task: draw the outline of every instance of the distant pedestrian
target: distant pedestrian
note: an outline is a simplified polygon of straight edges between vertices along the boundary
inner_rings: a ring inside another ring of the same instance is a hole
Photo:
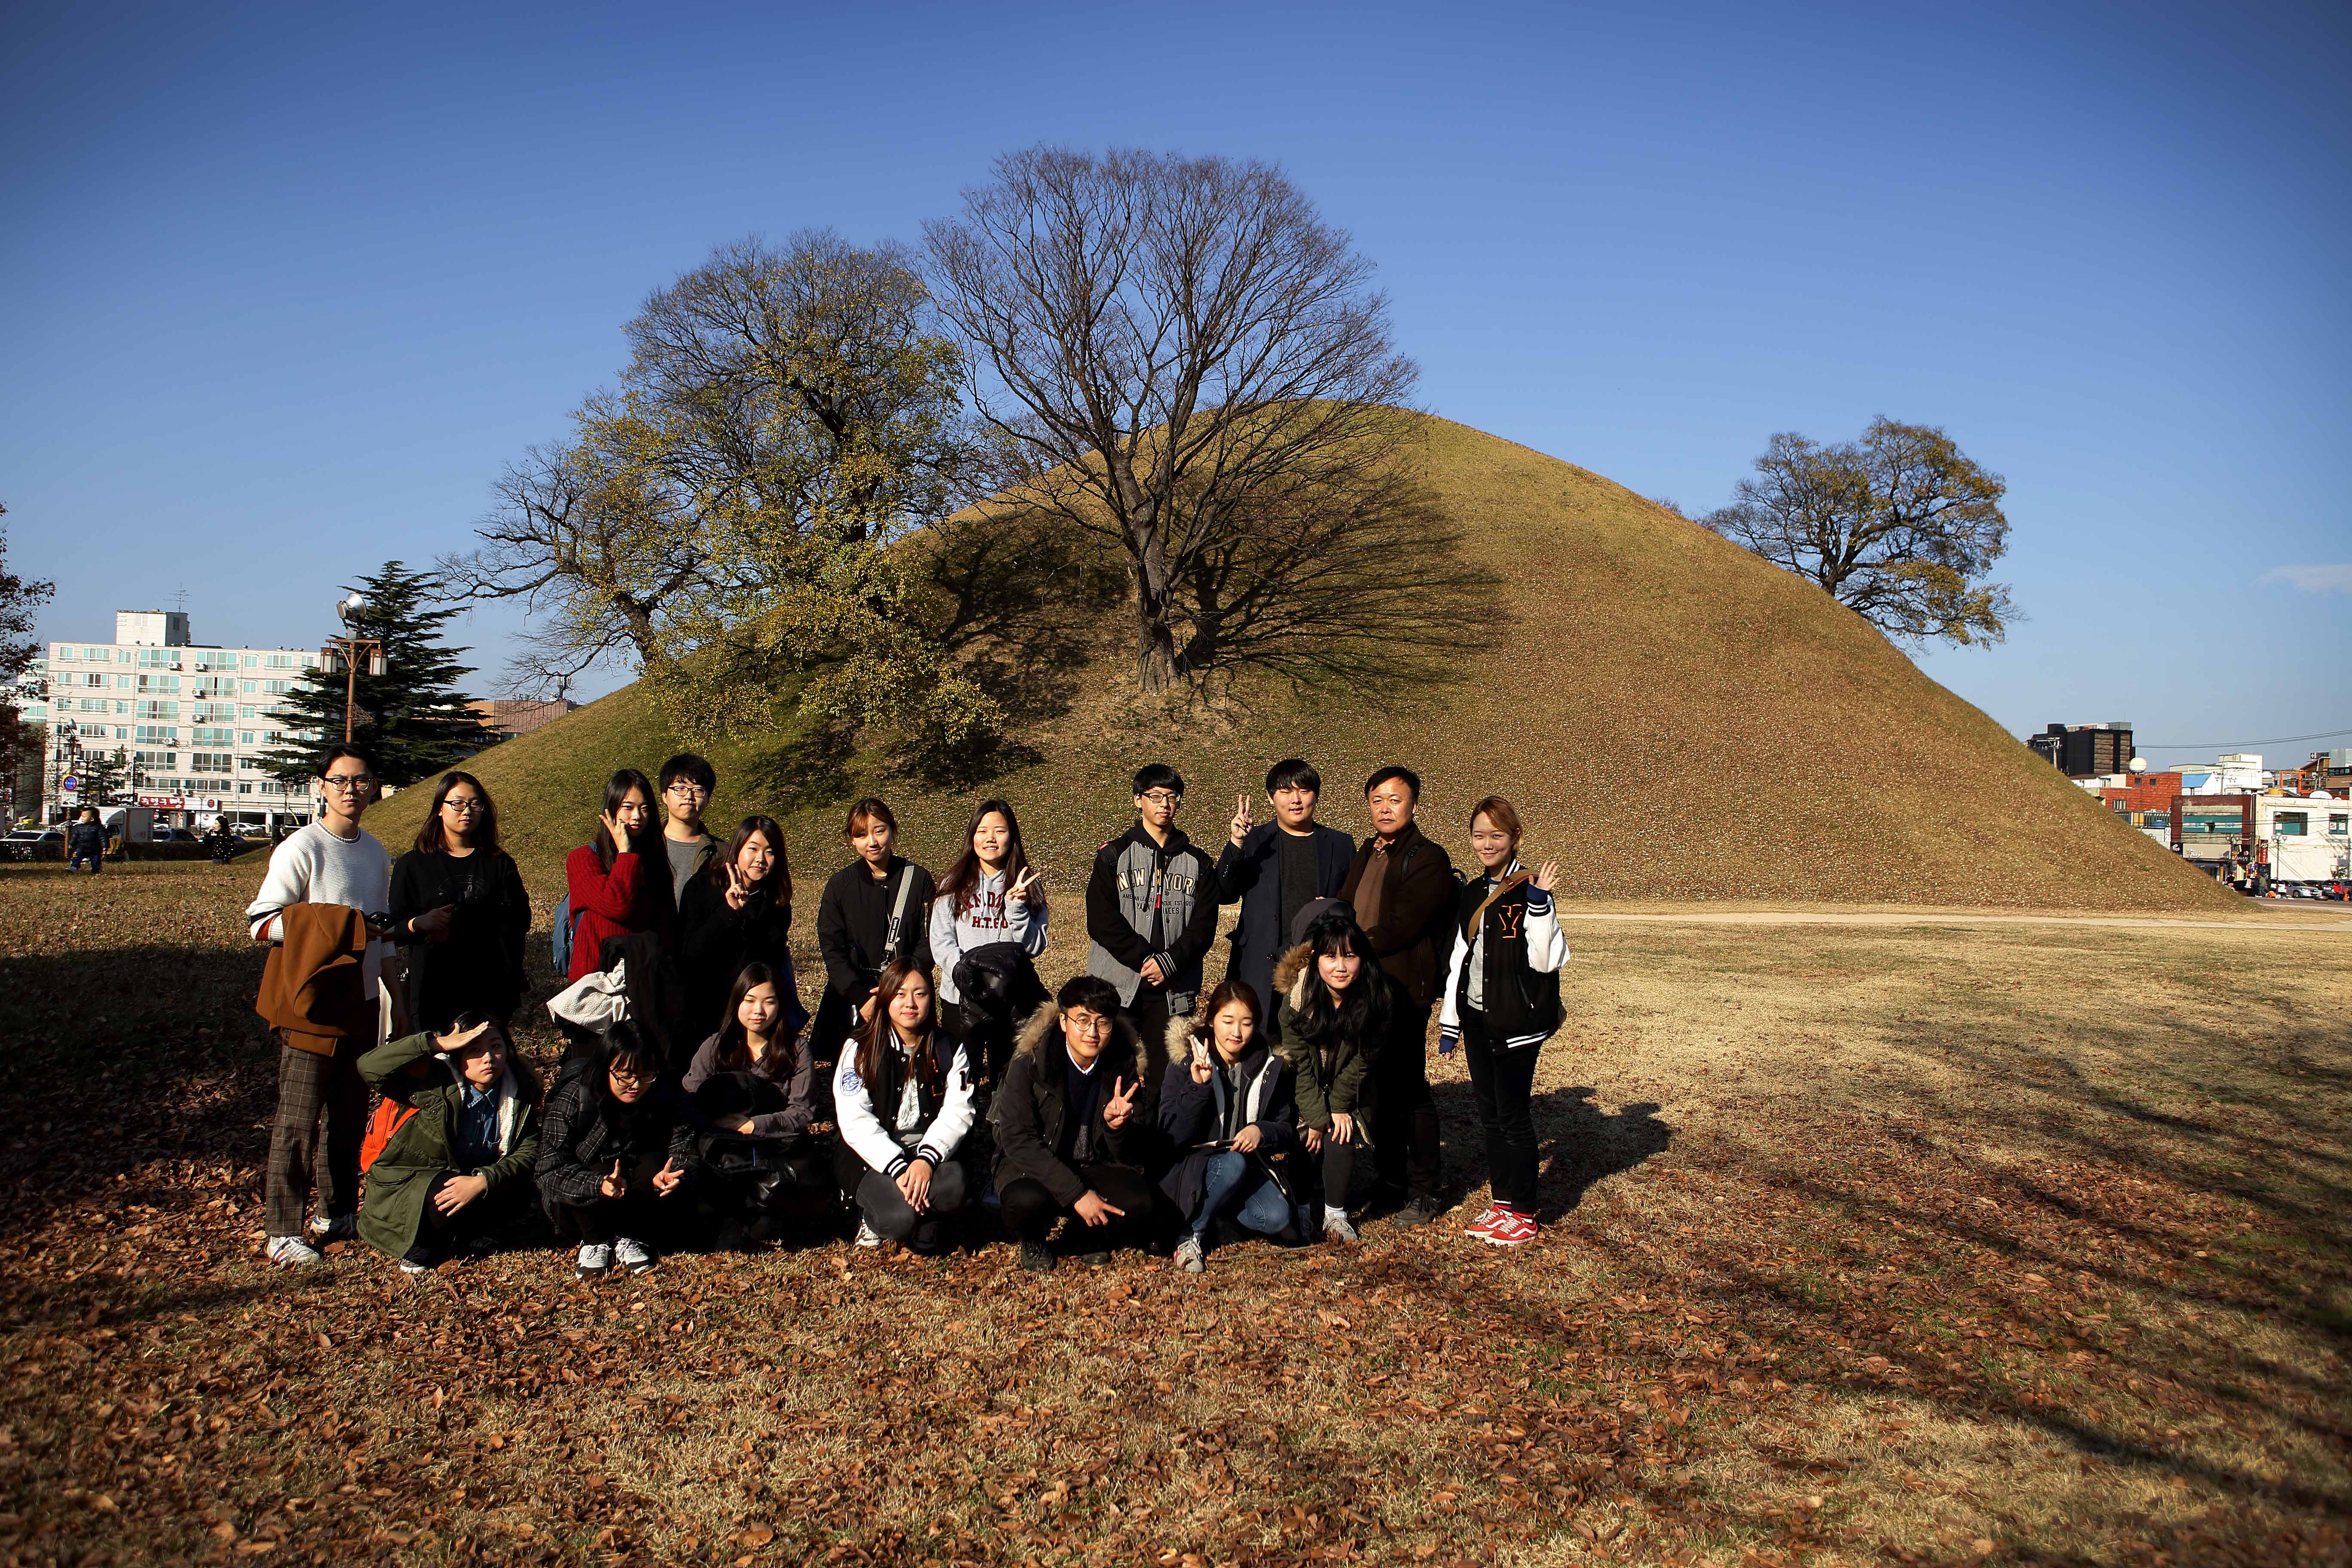
[[[91,875],[101,873],[106,849],[107,834],[95,807],[83,807],[68,835],[68,869],[70,873],[86,863]]]
[[[461,1014],[478,1013],[507,1029],[525,988],[524,949],[531,917],[529,896],[514,860],[500,847],[496,807],[486,787],[471,773],[451,771],[441,777],[413,846],[394,866],[389,896],[395,939],[407,952],[406,992],[412,1024],[418,1028],[445,1033]]]

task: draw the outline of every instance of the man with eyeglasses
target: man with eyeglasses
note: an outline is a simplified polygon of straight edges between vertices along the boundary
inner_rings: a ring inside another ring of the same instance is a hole
[[[324,804],[317,820],[290,835],[274,849],[262,888],[246,912],[254,941],[272,944],[285,939],[283,910],[302,904],[341,906],[362,911],[371,938],[362,954],[359,1026],[324,1055],[280,1042],[278,1102],[265,1178],[268,1259],[296,1267],[323,1260],[318,1245],[352,1237],[359,1195],[359,1156],[369,1097],[356,1063],[381,1040],[379,984],[394,953],[388,921],[390,861],[383,845],[358,824],[378,792],[378,770],[367,748],[347,743],[329,747],[316,766]],[[405,1035],[404,1009],[395,988],[392,995],[394,1036]],[[315,1182],[320,1211],[305,1224],[304,1212]]]
[[[1094,860],[1086,899],[1089,942],[1087,973],[1112,984],[1124,1013],[1143,1040],[1155,1044],[1164,1037],[1170,1016],[1190,1015],[1200,988],[1203,956],[1215,937],[1219,890],[1213,864],[1172,822],[1183,795],[1183,779],[1171,765],[1154,763],[1139,771],[1133,782],[1136,821],[1131,828],[1101,847]]]
[[[715,770],[706,759],[695,753],[681,753],[669,759],[659,771],[658,781],[665,815],[664,839],[670,871],[674,908],[692,878],[704,869],[716,851],[716,841],[703,825],[702,813],[715,792]]]

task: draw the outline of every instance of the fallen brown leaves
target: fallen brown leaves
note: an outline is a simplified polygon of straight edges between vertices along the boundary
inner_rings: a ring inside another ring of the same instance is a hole
[[[821,1243],[751,1258],[674,1258],[643,1279],[582,1284],[543,1244],[449,1266],[417,1286],[361,1249],[307,1274],[272,1274],[255,1251],[270,1063],[245,1032],[246,952],[206,925],[214,868],[165,867],[109,892],[142,922],[110,930],[87,905],[78,950],[45,939],[66,889],[10,873],[0,906],[12,1142],[0,1151],[10,1218],[0,1235],[0,1550],[21,1560],[352,1563],[1395,1563],[2344,1562],[2346,1251],[2326,1174],[2352,1152],[2333,1093],[2347,1068],[2341,1035],[2306,1026],[2300,1005],[2345,999],[2251,960],[2179,966],[2136,938],[2011,935],[1960,966],[1979,984],[1961,997],[1943,939],[1802,931],[1614,933],[1574,973],[1584,1037],[1552,1048],[1542,1081],[1548,1201],[1572,1206],[1530,1251],[1497,1255],[1444,1226],[1290,1256],[1253,1245],[1216,1252],[1201,1279],[1138,1259],[1027,1276],[1003,1245],[936,1263]],[[2139,995],[2129,1068],[2065,1048],[2053,1019],[2105,1007],[2090,975],[2121,973]],[[1472,1167],[1457,1070],[1442,1086],[1457,1159]],[[2274,1013],[2244,1037],[2221,1031],[2258,991]],[[2011,976],[2040,968],[2067,982],[2015,993]],[[1867,1061],[1832,1062],[1831,1039],[1868,1044]],[[177,929],[185,944],[156,950],[125,937]],[[1714,1028],[1720,1052],[1674,1046]]]

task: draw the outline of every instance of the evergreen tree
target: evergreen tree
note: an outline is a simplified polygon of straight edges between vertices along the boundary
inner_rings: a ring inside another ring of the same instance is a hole
[[[436,580],[393,561],[355,585],[365,603],[348,629],[352,635],[381,640],[382,674],[373,673],[368,650],[362,647],[352,706],[352,740],[373,750],[385,785],[405,785],[443,769],[494,742],[496,735],[469,708],[455,682],[474,671],[457,660],[468,648],[444,647],[439,630],[457,609],[427,607]],[[343,737],[347,676],[339,659],[306,675],[277,705],[290,734],[306,737],[265,757],[272,774],[291,783],[310,778],[319,747]]]

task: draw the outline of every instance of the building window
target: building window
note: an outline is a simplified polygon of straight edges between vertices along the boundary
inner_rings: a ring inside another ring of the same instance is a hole
[[[237,717],[243,720],[251,720],[257,717],[257,705],[240,705],[237,711]]]
[[[197,745],[233,745],[233,731],[224,729],[199,727],[194,731],[193,739]]]
[[[2283,812],[2275,815],[2273,820],[2274,831],[2278,836],[2307,837],[2308,826],[2308,815],[2302,812]]]
[[[231,772],[234,765],[233,754],[226,752],[195,752],[191,754],[190,768],[198,773],[225,773]]]
[[[72,647],[60,645],[57,652],[57,658],[62,660],[73,660],[79,658],[78,651]]]
[[[159,647],[142,647],[138,650],[138,664],[147,668],[177,668],[179,662],[176,649]]]
[[[256,732],[251,731],[240,731],[238,734],[238,744],[247,746],[256,744]]]
[[[272,669],[290,669],[297,667],[295,656],[289,654],[271,654],[267,657],[267,668]]]
[[[176,752],[147,751],[140,751],[133,753],[132,761],[135,765],[144,768],[177,768]],[[159,739],[165,739],[169,737],[153,737]]]
[[[254,787],[252,783],[248,781],[240,781],[237,784],[237,794],[242,795],[251,795],[254,791]]]
[[[283,695],[290,691],[293,684],[290,680],[266,680],[262,684],[264,693],[271,695]]]
[[[2344,837],[2352,831],[2352,815],[2336,813],[2328,815],[2328,832],[2330,836]]]
[[[142,700],[137,705],[137,717],[143,719],[165,719],[175,720],[178,716],[178,706],[177,702]]]

